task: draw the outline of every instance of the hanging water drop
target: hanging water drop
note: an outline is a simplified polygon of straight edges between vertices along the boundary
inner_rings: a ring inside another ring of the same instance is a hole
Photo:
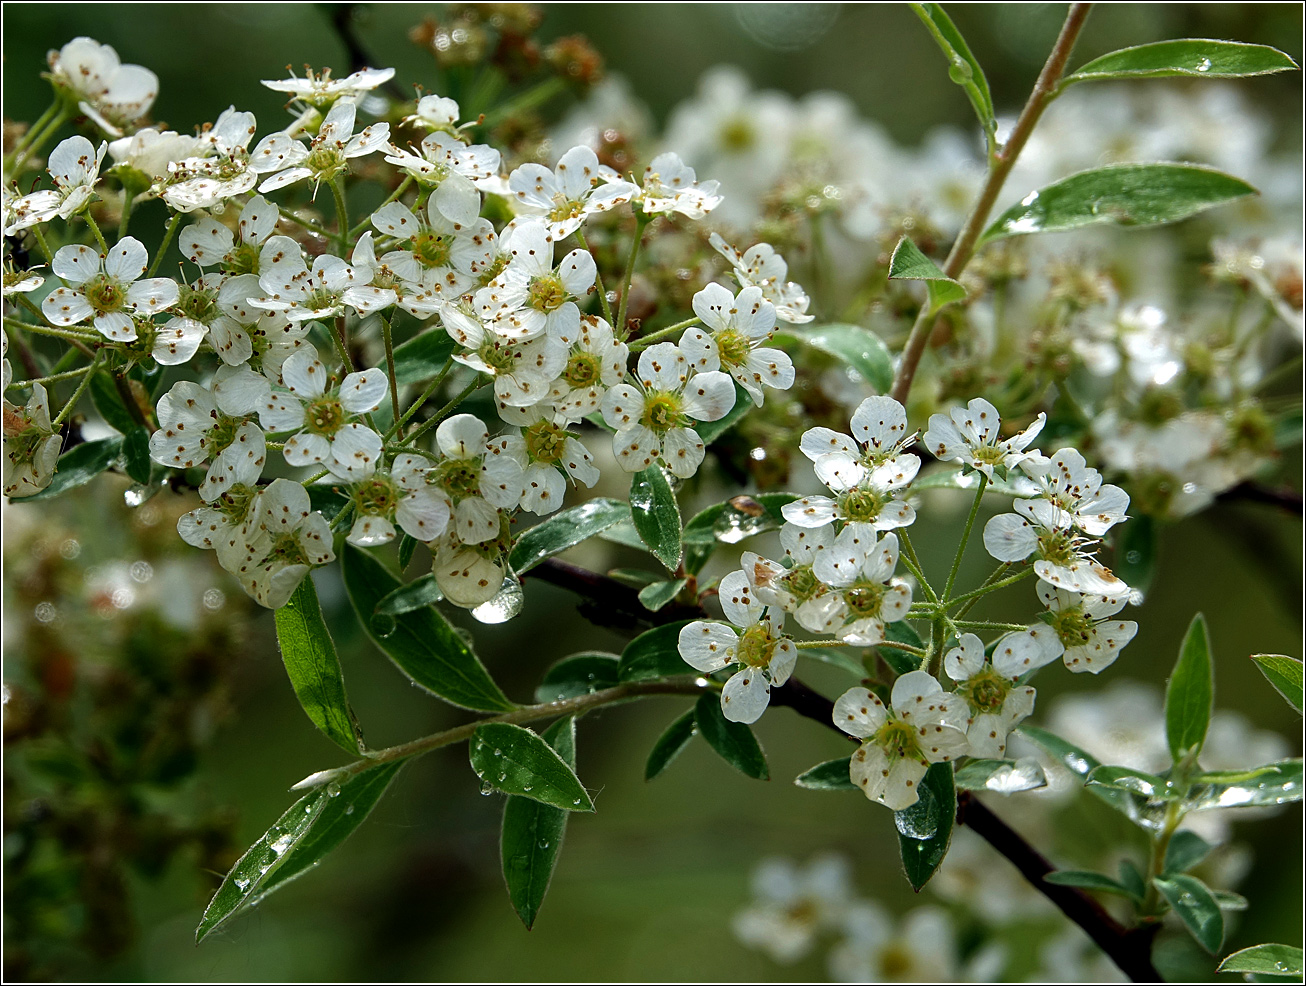
[[[331,782],[326,787],[326,793],[328,797],[333,798],[338,797],[341,792],[341,788],[339,784],[335,782]]]
[[[492,784],[488,781],[484,781],[481,786],[480,793],[484,796],[488,796],[495,790]]]
[[[524,606],[524,592],[521,584],[515,575],[509,574],[504,580],[499,591],[494,597],[471,610],[471,615],[480,622],[487,624],[497,624],[507,622],[520,614]]]

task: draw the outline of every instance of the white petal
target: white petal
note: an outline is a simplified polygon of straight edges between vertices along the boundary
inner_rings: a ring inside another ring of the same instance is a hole
[[[729,679],[722,689],[721,696],[722,711],[725,718],[730,721],[751,724],[759,719],[769,704],[770,683],[761,669],[746,666]]]

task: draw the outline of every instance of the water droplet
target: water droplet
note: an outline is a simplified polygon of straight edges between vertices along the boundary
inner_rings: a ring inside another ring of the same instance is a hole
[[[127,506],[132,508],[139,507],[147,498],[146,488],[138,485],[130,488],[124,492],[123,497]]]
[[[1203,57],[1198,62],[1196,66],[1196,70],[1203,73],[1208,72],[1212,66],[1210,59]]]
[[[344,812],[347,816],[353,814],[355,810],[355,806],[351,804],[346,807]]]
[[[523,788],[523,792],[529,792],[531,791],[533,786],[531,785],[524,785]]]
[[[48,601],[43,601],[36,606],[33,613],[35,619],[39,622],[45,624],[53,622],[58,617],[58,611],[54,604]]]
[[[495,790],[492,784],[485,780],[481,785],[480,792],[483,796],[488,796]]]
[[[714,523],[713,532],[716,539],[727,544],[737,543],[756,534],[773,529],[777,526],[773,519],[760,504],[748,497],[740,496],[730,501]]]
[[[203,593],[202,600],[204,607],[209,610],[217,610],[222,608],[225,604],[225,595],[220,589],[214,588],[210,588]]]
[[[573,801],[574,806],[575,805],[580,805],[582,800],[578,798]]]
[[[501,749],[497,748],[493,751],[493,755],[497,757],[502,755],[502,753]]]
[[[331,781],[327,786],[325,790],[328,797],[333,798],[338,797],[341,792],[341,788],[339,784]]]
[[[973,77],[973,71],[968,63],[961,56],[957,56],[952,60],[948,71],[949,77],[956,85],[965,85],[971,81]]]
[[[548,848],[550,844],[547,840],[540,840],[539,844],[539,848],[544,849]]]
[[[153,568],[149,563],[143,560],[140,560],[133,563],[130,567],[129,573],[131,578],[138,583],[143,583],[147,582],[152,578],[154,573]]]
[[[244,891],[249,887],[251,881],[247,878],[236,878],[235,883],[239,890]]]
[[[499,591],[494,597],[471,610],[471,615],[477,620],[486,624],[497,624],[507,622],[520,614],[524,606],[524,592],[520,581],[513,575],[508,575],[504,580]]]

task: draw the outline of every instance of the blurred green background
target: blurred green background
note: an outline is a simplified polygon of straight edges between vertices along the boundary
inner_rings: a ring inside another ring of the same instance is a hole
[[[682,711],[683,700],[660,699],[601,712],[581,722],[578,766],[600,810],[573,818],[554,883],[534,931],[523,930],[503,893],[498,857],[499,797],[482,797],[461,747],[442,751],[409,765],[367,824],[323,866],[197,949],[193,929],[217,879],[193,848],[177,855],[158,877],[132,876],[127,891],[135,942],[113,959],[91,959],[70,945],[85,931],[86,913],[58,916],[42,933],[68,936],[70,949],[46,960],[58,978],[175,980],[709,980],[822,978],[821,954],[784,968],[736,943],[728,921],[748,899],[748,875],[760,857],[838,850],[854,860],[860,891],[902,911],[918,903],[899,873],[891,814],[858,798],[799,791],[788,778],[845,750],[836,735],[783,709],[769,713],[758,726],[774,779],[760,784],[735,773],[698,742],[653,785],[642,781],[643,757],[662,728]],[[582,32],[660,117],[694,90],[701,71],[722,62],[742,66],[757,85],[794,93],[836,88],[906,144],[941,122],[969,126],[970,107],[948,79],[939,53],[905,5],[849,5],[810,13],[830,23],[809,46],[793,52],[765,46],[741,21],[741,4],[547,6],[542,39]],[[232,104],[256,112],[264,132],[282,118],[284,98],[259,86],[257,79],[283,77],[286,64],[348,67],[325,5],[9,4],[4,5],[4,114],[30,120],[46,106],[45,52],[82,33],[115,46],[123,60],[152,67],[162,82],[154,116],[183,131]],[[1099,683],[1125,677],[1161,684],[1193,612],[1207,613],[1218,657],[1218,706],[1240,710],[1261,727],[1295,738],[1301,724],[1245,661],[1251,652],[1301,653],[1301,524],[1266,505],[1221,506],[1167,529],[1156,586],[1138,611],[1139,635]],[[236,846],[249,845],[290,803],[289,784],[340,759],[303,716],[278,660],[270,615],[260,610],[222,669],[221,717],[179,799],[227,809]],[[1222,37],[1273,44],[1301,60],[1301,8],[1297,5],[1104,5],[1093,14],[1074,61],[1130,44],[1176,36]],[[395,743],[463,721],[463,716],[413,689],[362,636],[331,571],[318,582],[356,710],[374,747]],[[574,613],[574,596],[530,580],[525,616],[498,628],[475,625],[478,651],[510,696],[525,702],[544,667],[581,648],[620,651],[625,638],[590,626]],[[1227,942],[1233,948],[1268,940],[1300,941],[1301,814],[1295,809],[1237,829],[1256,851],[1256,866],[1240,889],[1253,901]],[[1021,103],[1064,14],[1061,4],[958,6],[955,19],[986,69],[999,107],[1012,112]],[[10,610],[15,572],[32,564],[8,557],[14,523],[82,537],[86,554],[132,521],[110,477],[21,520],[6,510],[6,611]],[[437,8],[392,3],[358,9],[358,34],[381,64],[394,65],[403,84],[430,76],[430,57],[407,40],[406,30]],[[1301,79],[1292,74],[1245,82],[1248,96],[1279,121],[1281,147],[1300,146]],[[945,569],[964,515],[952,507],[926,516],[938,529],[927,570]],[[1039,707],[1084,681],[1049,672],[1039,680]],[[213,568],[233,620],[246,611],[238,589]],[[15,898],[6,887],[6,910],[40,911],[41,898]],[[841,686],[819,666],[803,676],[828,693]],[[619,563],[596,547],[578,561],[598,568]],[[1042,848],[1074,854],[1073,834]],[[967,578],[986,570],[974,549]],[[6,662],[23,661],[6,634]]]

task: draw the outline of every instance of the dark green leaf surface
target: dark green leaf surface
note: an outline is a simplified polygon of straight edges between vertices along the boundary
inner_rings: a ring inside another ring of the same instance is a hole
[[[991,791],[1005,795],[1041,788],[1047,786],[1047,778],[1041,766],[1030,758],[1022,761],[998,759],[972,759],[955,771],[955,782],[958,790]]]
[[[671,723],[654,744],[647,759],[645,769],[645,778],[648,782],[662,773],[686,747],[697,731],[693,709],[691,708]]]
[[[545,559],[561,552],[605,530],[615,524],[630,517],[629,507],[623,502],[606,498],[597,498],[559,512],[526,531],[518,538],[509,556],[510,567],[519,574],[526,572]]]
[[[849,776],[851,757],[845,757],[816,765],[797,777],[794,783],[799,787],[812,790],[859,790]]]
[[[711,747],[728,763],[746,775],[761,780],[769,780],[769,770],[762,750],[749,725],[728,721],[722,713],[720,695],[714,691],[701,695],[696,704],[694,716],[699,732]]]
[[[565,657],[551,667],[545,674],[535,692],[536,702],[545,703],[564,700],[595,692],[618,684],[618,655],[604,652],[582,652]]]
[[[400,582],[378,561],[364,550],[346,544],[341,560],[342,572],[347,592],[361,623],[373,641],[412,681],[453,705],[481,711],[507,711],[516,707],[501,691],[464,640],[433,607],[398,615],[394,632],[383,638],[373,630],[371,617],[380,601],[400,587]]]
[[[573,770],[548,743],[530,729],[508,723],[486,722],[476,728],[470,743],[470,759],[472,767],[485,784],[506,794],[518,795],[568,811],[594,812],[593,803]]]
[[[919,799],[916,804],[894,813],[904,871],[913,888],[918,891],[928,882],[944,859],[950,844],[956,813],[956,795],[952,763],[937,763],[931,765],[918,786]]]
[[[1302,948],[1282,944],[1268,943],[1250,947],[1230,954],[1221,963],[1217,971],[1221,973],[1247,973],[1280,976],[1294,976],[1299,978],[1303,975],[1304,959]]]
[[[1048,883],[1056,885],[1076,887],[1104,892],[1134,900],[1142,900],[1129,889],[1107,876],[1096,872],[1077,870],[1064,870],[1048,874],[1044,879]]]
[[[1238,178],[1207,167],[1174,163],[1113,165],[1078,173],[1031,193],[1000,216],[981,238],[980,244],[1002,237],[1042,232],[1056,232],[1103,224],[1143,226],[1174,222],[1238,198],[1257,193],[1255,188]]]
[[[1022,725],[1016,730],[1046,752],[1058,763],[1070,770],[1082,779],[1087,777],[1092,770],[1101,766],[1100,762],[1086,752],[1052,733],[1036,726]],[[1136,812],[1136,807],[1129,793],[1105,786],[1093,785],[1086,788],[1090,793],[1134,819]]]
[[[335,743],[353,755],[365,752],[361,731],[349,704],[338,656],[322,614],[312,578],[305,577],[286,604],[274,612],[278,643],[286,670],[301,705],[313,724]]]
[[[405,533],[401,535],[398,552],[399,569],[401,573],[406,569],[411,561],[416,549],[418,543],[416,539]]]
[[[124,404],[110,373],[104,370],[97,370],[93,375],[87,389],[94,406],[106,423],[125,436],[143,423],[137,419]]]
[[[1063,85],[1087,81],[1134,78],[1183,77],[1224,79],[1269,74],[1293,70],[1297,64],[1288,56],[1272,47],[1209,39],[1175,39],[1146,44],[1115,51],[1091,61],[1067,77]]]
[[[1213,954],[1218,952],[1224,936],[1224,920],[1218,904],[1207,887],[1194,876],[1183,874],[1177,874],[1172,876],[1155,878],[1154,884],[1203,948]]]
[[[511,903],[528,930],[533,926],[552,877],[564,838],[569,812],[526,797],[510,796],[505,803],[501,835],[501,864]],[[569,716],[555,722],[542,736],[571,770],[575,769],[575,719]]]
[[[1188,830],[1182,830],[1174,833],[1165,853],[1163,869],[1165,875],[1185,872],[1198,864],[1210,853],[1212,846],[1196,833]]]
[[[720,419],[710,422],[699,422],[694,427],[704,445],[709,445],[737,423],[741,419],[754,407],[752,399],[736,381],[735,386],[735,401],[730,410]]]
[[[880,646],[877,652],[897,675],[905,674],[918,669],[920,664],[920,657],[907,651],[892,647]],[[901,643],[924,649],[925,644],[913,627],[905,619],[885,624],[885,640]]]
[[[1283,655],[1258,654],[1251,657],[1261,672],[1270,683],[1289,704],[1300,713],[1303,712],[1303,662]]]
[[[436,376],[444,367],[456,348],[452,337],[440,328],[432,328],[394,348],[394,357],[396,382],[400,386],[418,383]]]
[[[681,621],[651,629],[633,639],[622,652],[619,665],[619,679],[624,682],[634,681],[697,673],[679,654],[678,641],[680,631],[689,621]]]
[[[116,461],[121,453],[122,439],[115,437],[79,444],[59,458],[55,474],[49,486],[32,496],[11,498],[12,503],[32,502],[52,498],[70,490],[85,485],[107,469]]]
[[[1208,633],[1204,617],[1200,613],[1193,618],[1180,649],[1180,653],[1167,687],[1165,702],[1166,735],[1172,757],[1176,764],[1187,758],[1195,761],[1204,743],[1212,710],[1214,691],[1213,670]]]
[[[927,282],[930,312],[935,312],[944,305],[963,299],[966,295],[966,289],[957,281],[949,277],[941,270],[907,237],[903,237],[895,249],[890,261],[889,279],[920,280]]]
[[[1205,772],[1192,779],[1192,787],[1185,801],[1186,810],[1201,810],[1218,807],[1265,806],[1295,802],[1303,799],[1303,778],[1302,759],[1296,758],[1244,771]]]
[[[772,339],[778,344],[804,344],[836,358],[850,366],[882,393],[890,389],[893,379],[893,361],[883,341],[870,329],[848,324],[832,324],[813,328],[792,327],[776,334]]]
[[[1084,781],[1090,789],[1098,786],[1131,793],[1150,800],[1177,800],[1182,793],[1165,779],[1156,775],[1122,766],[1098,766],[1091,770]]]
[[[443,595],[433,573],[427,573],[409,583],[403,584],[379,600],[371,619],[372,630],[379,636],[388,637],[396,628],[396,616],[431,606],[442,599]]]
[[[949,64],[948,72],[951,80],[964,89],[985,132],[992,133],[996,125],[993,102],[984,72],[955,25],[940,5],[936,3],[913,3],[912,7],[935,39]]]
[[[236,863],[224,879],[205,911],[196,933],[197,943],[244,908],[264,899],[276,889],[314,867],[353,832],[368,815],[402,765],[401,760],[366,770],[341,784],[318,788],[296,801],[283,815]]]
[[[674,600],[687,583],[687,579],[681,579],[655,582],[645,586],[638,592],[638,599],[644,607],[653,612],[657,612]]]
[[[129,477],[138,483],[144,484],[150,482],[153,463],[149,453],[150,430],[143,426],[132,428],[124,437],[121,449],[124,467]]]
[[[649,550],[673,573],[679,565],[681,553],[681,518],[677,502],[666,475],[660,466],[655,465],[633,475],[629,494],[631,518],[640,537]]]

